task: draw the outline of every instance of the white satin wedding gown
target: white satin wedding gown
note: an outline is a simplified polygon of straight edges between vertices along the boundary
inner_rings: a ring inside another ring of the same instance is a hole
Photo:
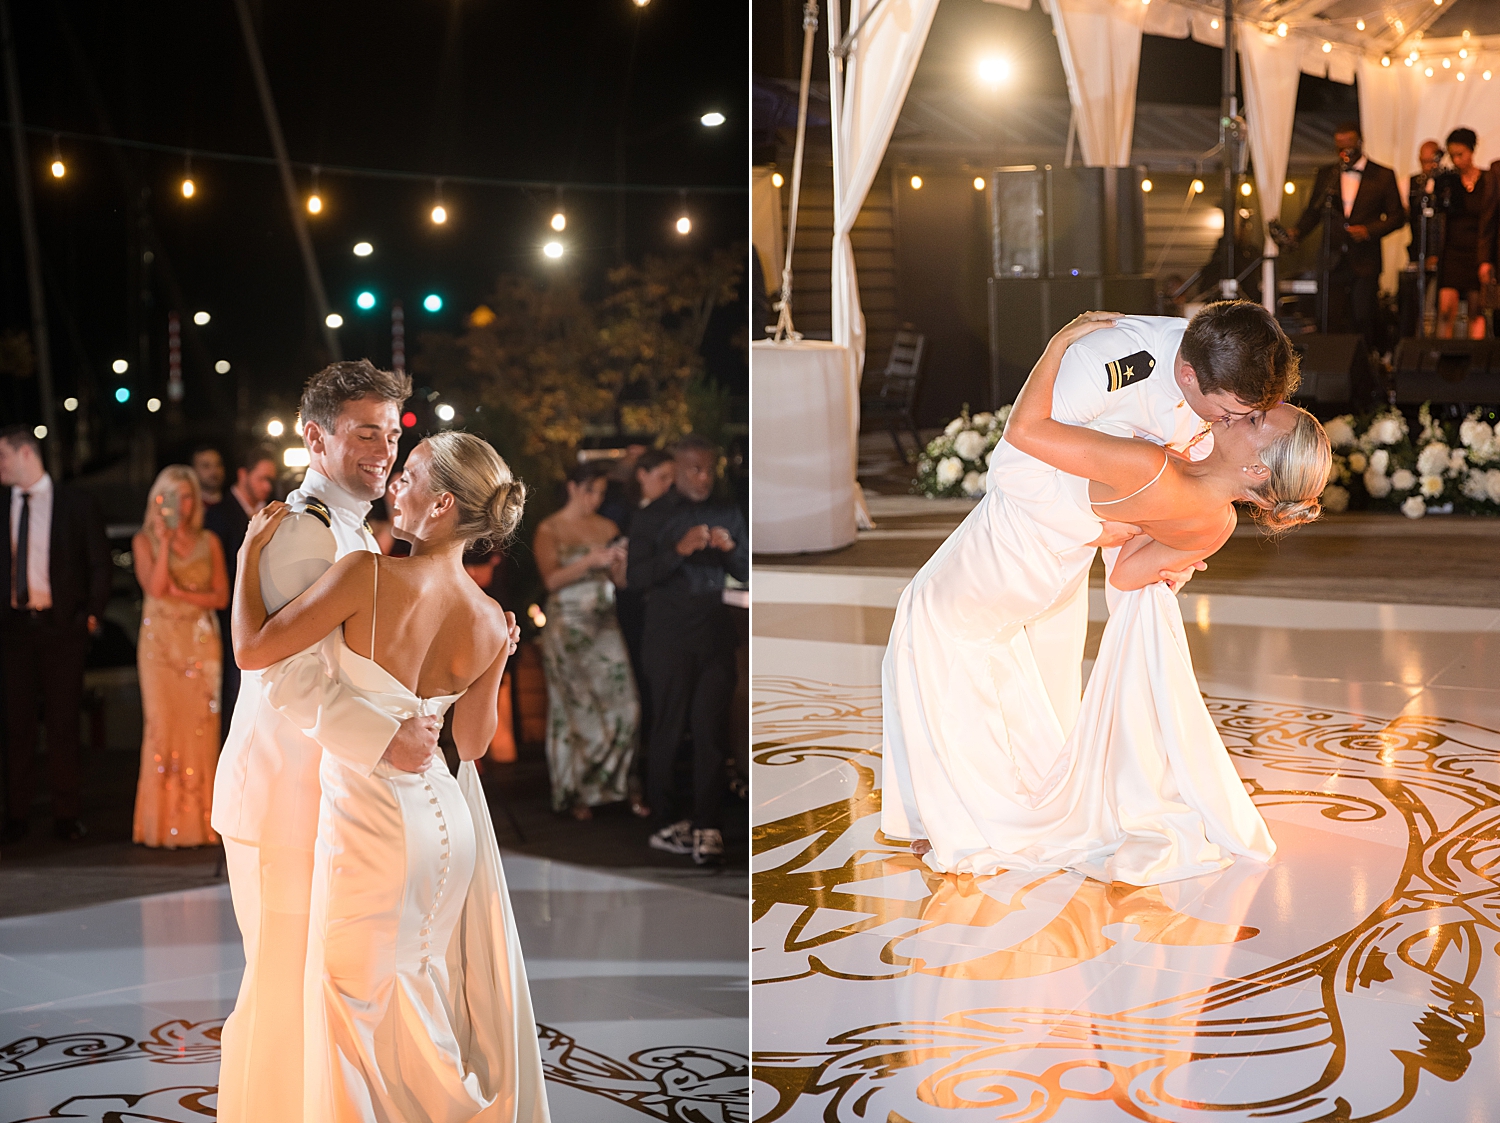
[[[1075,725],[1066,729],[1042,680],[1059,678],[1038,663],[1052,653],[1034,648],[1025,628],[1068,602],[1086,573],[1102,523],[1088,502],[1087,482],[1035,463],[1033,468],[1008,468],[1002,490],[992,467],[989,491],[902,593],[883,665],[883,831],[889,838],[930,840],[926,863],[937,872],[985,874],[1003,870],[1076,868],[1101,880],[1153,885],[1220,869],[1239,856],[1268,862],[1276,845],[1237,774],[1199,692],[1175,595],[1162,583],[1124,594],[1110,588],[1111,613]]]
[[[423,774],[406,773],[383,762],[365,777],[325,752],[319,769],[322,789],[304,991],[305,1119],[334,1123],[545,1123],[549,1120],[536,1026],[497,843],[474,763],[465,761],[456,781],[441,758]],[[342,682],[396,716],[443,715],[461,695],[420,699],[376,662],[351,651],[339,630],[324,649]]]

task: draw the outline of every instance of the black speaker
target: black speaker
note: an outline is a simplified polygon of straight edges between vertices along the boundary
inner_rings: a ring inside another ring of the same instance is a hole
[[[1300,357],[1301,383],[1294,397],[1306,403],[1349,403],[1362,408],[1371,402],[1374,388],[1366,349],[1361,334],[1327,334],[1315,333],[1291,337],[1291,342]]]
[[[1397,347],[1393,377],[1396,402],[1400,404],[1419,404],[1426,401],[1449,404],[1483,404],[1500,402],[1500,346],[1492,340],[1403,339]]]
[[[994,169],[991,174],[989,194],[993,276],[1012,279],[1033,279],[1041,276],[1045,267],[1044,204],[1044,172],[1035,166]]]
[[[1064,168],[1050,167],[1047,173],[1046,221],[1048,257],[1048,275],[1054,280],[1100,277],[1105,271],[1106,226],[1105,221],[1105,169],[1084,167]]]

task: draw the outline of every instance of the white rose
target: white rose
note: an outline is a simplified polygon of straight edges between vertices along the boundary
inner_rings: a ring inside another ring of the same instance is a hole
[[[962,462],[957,456],[945,458],[938,463],[936,471],[937,481],[940,487],[947,488],[962,478],[964,471]]]
[[[1485,474],[1485,485],[1489,500],[1493,503],[1500,503],[1500,469],[1488,469]]]
[[[1390,478],[1379,472],[1372,466],[1365,473],[1363,478],[1366,491],[1372,498],[1382,499],[1389,495],[1392,489],[1392,484]]]
[[[1399,419],[1387,416],[1379,418],[1373,422],[1367,434],[1368,438],[1376,445],[1390,445],[1399,442],[1404,434],[1402,425]]]
[[[1352,423],[1352,417],[1345,415],[1333,419],[1326,423],[1324,427],[1331,446],[1336,450],[1356,444],[1357,438]]]
[[[1465,469],[1467,465],[1467,452],[1462,448],[1455,448],[1450,453],[1448,469],[1450,473],[1456,475],[1462,473]]]
[[[1462,491],[1465,497],[1478,501],[1485,501],[1488,497],[1484,470],[1472,469],[1467,472],[1463,480]]]
[[[1009,403],[999,408],[995,413],[998,425],[1004,425],[1008,420],[1013,408]]]
[[[1426,503],[1422,497],[1414,495],[1407,498],[1401,505],[1401,512],[1408,518],[1415,519],[1423,517],[1426,512]]]
[[[1394,490],[1401,491],[1409,491],[1417,485],[1417,477],[1409,470],[1401,468],[1391,474],[1390,481]]]
[[[1422,495],[1435,498],[1441,495],[1444,489],[1443,477],[1439,475],[1423,475],[1420,480],[1420,490]]]
[[[1473,447],[1474,458],[1481,462],[1488,462],[1495,459],[1500,458],[1500,437],[1492,433],[1488,438],[1480,442]]]
[[[964,495],[970,497],[975,497],[982,494],[984,489],[984,482],[979,472],[971,470],[964,475],[961,485]]]
[[[1357,474],[1363,473],[1369,465],[1369,461],[1363,452],[1357,451],[1349,453],[1348,460],[1348,465],[1351,471]]]
[[[1347,510],[1350,500],[1350,493],[1343,487],[1336,485],[1328,485],[1320,496],[1320,501],[1325,509],[1333,513],[1341,513]]]
[[[982,430],[987,430],[994,427],[995,421],[995,414],[988,412],[977,414],[971,418],[971,424],[976,428]]]
[[[1490,443],[1494,437],[1494,431],[1489,424],[1471,415],[1460,425],[1460,440],[1463,445],[1470,448],[1482,447]]]
[[[1449,466],[1450,448],[1442,442],[1433,442],[1422,449],[1417,458],[1417,472],[1423,476],[1441,475]]]
[[[961,415],[950,421],[944,429],[944,434],[950,437],[954,436],[962,430],[965,426],[965,420]]]
[[[1382,475],[1386,475],[1389,465],[1389,452],[1385,449],[1377,449],[1371,454],[1369,462],[1372,470]]]
[[[967,428],[956,436],[954,442],[954,450],[957,456],[967,461],[978,461],[983,457],[987,443],[986,434]]]

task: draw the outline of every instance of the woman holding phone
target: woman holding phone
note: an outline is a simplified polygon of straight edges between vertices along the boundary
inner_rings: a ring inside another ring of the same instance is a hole
[[[203,530],[203,505],[197,476],[187,465],[171,465],[161,471],[151,489],[142,529],[131,540],[136,575],[145,595],[137,650],[144,723],[141,765],[134,813],[133,840],[150,847],[176,848],[218,843],[210,821],[215,769],[220,743],[221,648],[216,610],[228,607],[229,591],[223,552],[216,534]]]

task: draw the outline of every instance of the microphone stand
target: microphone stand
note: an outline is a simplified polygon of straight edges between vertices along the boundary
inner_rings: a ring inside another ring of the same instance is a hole
[[[1436,176],[1425,177],[1420,202],[1421,211],[1418,226],[1418,248],[1417,307],[1418,325],[1417,338],[1426,339],[1426,300],[1429,221],[1434,215],[1432,200],[1432,192]]]
[[[1335,164],[1328,189],[1324,193],[1323,242],[1320,265],[1319,292],[1319,332],[1326,335],[1329,330],[1329,287],[1332,269],[1332,259],[1333,187],[1338,181],[1341,169]]]

